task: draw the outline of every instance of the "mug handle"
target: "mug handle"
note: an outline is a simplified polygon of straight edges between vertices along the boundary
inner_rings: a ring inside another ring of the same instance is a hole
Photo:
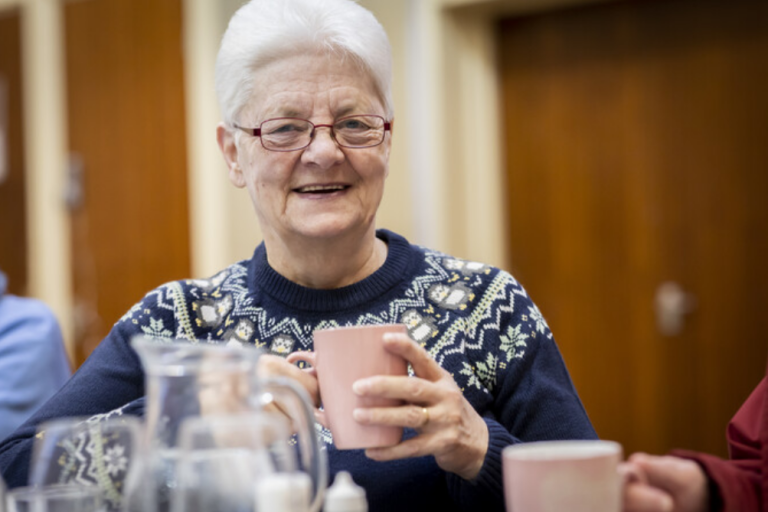
[[[316,353],[307,351],[297,351],[289,354],[286,359],[288,363],[293,364],[300,362],[305,362],[310,364],[312,368],[306,368],[303,370],[317,377],[316,364]]]
[[[323,504],[324,495],[328,482],[328,475],[325,449],[321,446],[320,441],[315,429],[314,411],[308,394],[303,388],[292,380],[282,377],[258,379],[258,386],[261,396],[267,393],[278,399],[278,401],[289,406],[288,411],[298,424],[303,426],[298,433],[300,446],[308,446],[308,450],[302,450],[301,455],[303,464],[315,479],[315,491],[309,511],[318,512]],[[302,422],[296,417],[301,417]]]
[[[286,359],[288,363],[293,364],[302,361],[310,364],[311,368],[304,368],[303,370],[316,377],[317,377],[316,360],[316,353],[307,351],[296,351],[288,355]],[[319,409],[315,408],[314,413],[316,420],[327,429],[328,425],[326,418],[325,412]]]

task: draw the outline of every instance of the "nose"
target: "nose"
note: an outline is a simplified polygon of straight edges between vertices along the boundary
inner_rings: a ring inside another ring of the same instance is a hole
[[[327,169],[342,162],[345,157],[344,153],[333,138],[331,132],[331,125],[316,125],[311,142],[303,151],[301,160],[305,163],[315,164],[322,169]]]

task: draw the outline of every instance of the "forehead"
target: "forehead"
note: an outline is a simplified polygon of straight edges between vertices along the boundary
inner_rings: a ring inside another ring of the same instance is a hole
[[[293,116],[310,118],[315,117],[334,117],[356,113],[366,113],[383,114],[383,103],[369,74],[351,58],[341,58],[337,56],[302,54],[276,60],[255,71],[253,91],[249,100],[243,110],[243,120],[259,121],[270,117]]]

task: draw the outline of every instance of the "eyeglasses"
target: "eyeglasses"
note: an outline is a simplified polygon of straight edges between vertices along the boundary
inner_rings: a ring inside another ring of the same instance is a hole
[[[260,138],[262,146],[267,150],[284,152],[301,150],[309,146],[313,139],[317,128],[326,127],[330,128],[331,137],[339,146],[347,148],[366,148],[380,145],[384,140],[386,131],[391,131],[392,123],[377,115],[356,115],[340,118],[332,124],[315,124],[305,119],[290,117],[269,119],[262,122],[258,128],[246,128],[234,125],[238,129],[242,130],[251,135]]]

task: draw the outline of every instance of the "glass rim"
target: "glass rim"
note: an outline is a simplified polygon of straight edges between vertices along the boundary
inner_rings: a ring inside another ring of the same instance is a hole
[[[6,492],[8,499],[14,498],[24,500],[29,500],[41,498],[66,498],[87,495],[84,497],[95,497],[103,501],[102,489],[96,485],[88,485],[68,483],[62,484],[50,484],[42,486],[35,486],[31,485],[9,489]]]

